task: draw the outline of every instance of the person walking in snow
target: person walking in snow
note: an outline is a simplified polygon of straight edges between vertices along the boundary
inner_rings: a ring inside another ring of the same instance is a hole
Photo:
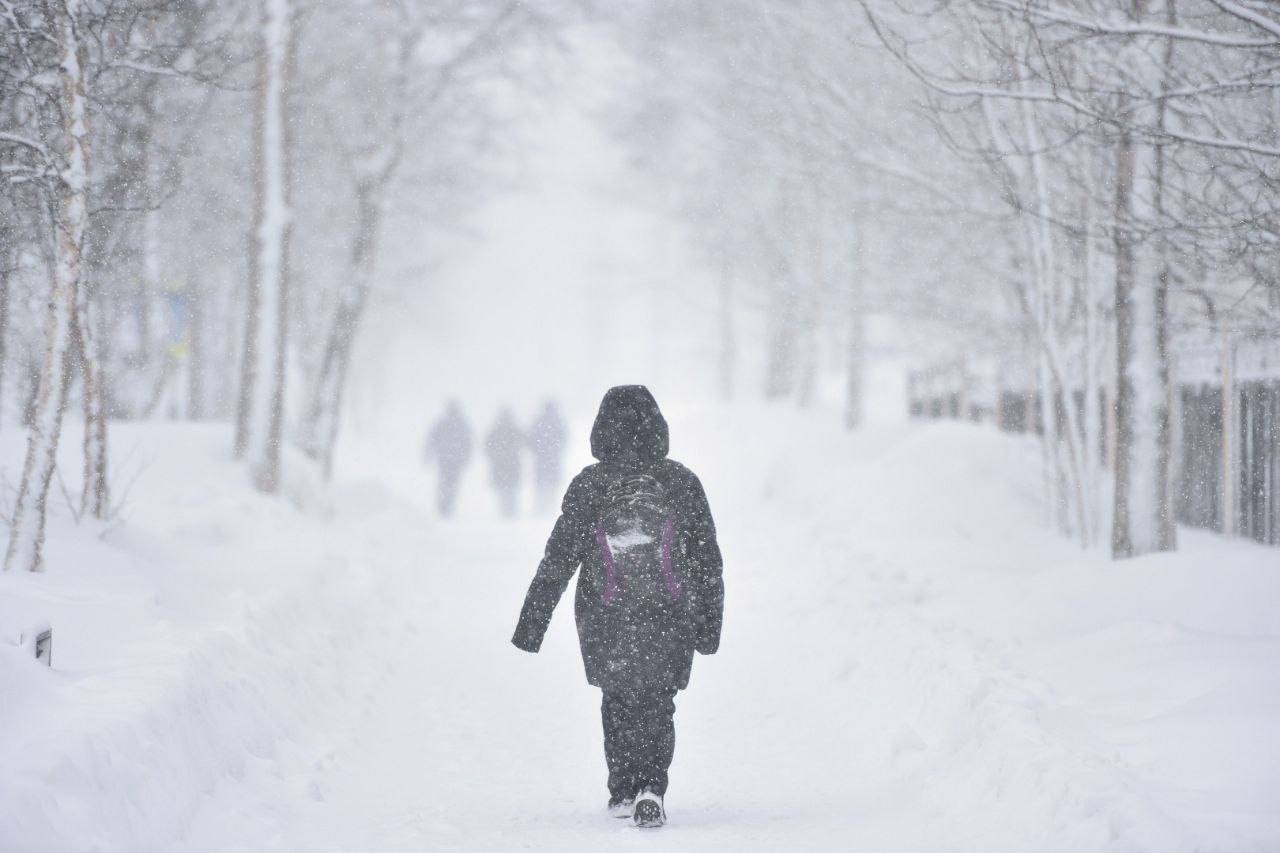
[[[497,492],[503,517],[515,517],[521,479],[522,455],[526,439],[509,408],[503,408],[486,438],[485,448],[490,464],[491,482]]]
[[[456,400],[450,400],[445,412],[429,431],[424,452],[424,460],[426,464],[434,463],[437,469],[437,506],[442,517],[449,517],[453,514],[462,473],[470,459],[472,448],[471,428]]]
[[[563,455],[566,439],[566,428],[555,400],[548,400],[530,429],[530,441],[534,458],[533,473],[538,512],[544,512],[553,507],[561,484]]]
[[[602,689],[602,717],[611,815],[631,818],[638,827],[659,827],[667,821],[664,802],[674,745],[674,696],[689,683],[694,653],[714,654],[719,647],[723,605],[722,559],[708,502],[699,480],[688,468],[668,458],[669,428],[652,394],[642,385],[612,387],[603,398],[591,435],[591,452],[598,462],[583,469],[567,487],[561,510],[527,594],[512,641],[519,650],[538,652],[553,612],[575,571],[579,570],[575,606],[580,647],[589,683]]]

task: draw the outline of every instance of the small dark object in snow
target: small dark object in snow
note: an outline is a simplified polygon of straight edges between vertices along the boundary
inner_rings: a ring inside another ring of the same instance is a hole
[[[48,667],[52,667],[52,627],[47,623],[41,623],[25,631],[19,638],[19,645],[33,655],[37,661],[44,663]]]

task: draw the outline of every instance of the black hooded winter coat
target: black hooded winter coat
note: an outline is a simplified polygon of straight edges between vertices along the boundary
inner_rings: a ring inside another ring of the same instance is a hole
[[[722,560],[707,499],[698,478],[681,464],[668,458],[668,426],[650,392],[644,386],[617,386],[606,392],[591,434],[591,452],[599,462],[582,469],[569,486],[543,558],[528,591],[512,642],[524,651],[538,651],[554,609],[574,573],[581,566],[576,593],[575,614],[587,681],[606,690],[685,688],[689,680],[694,652],[713,654],[719,646],[723,606]],[[607,492],[625,478],[644,473],[658,482],[674,508],[673,562],[680,592],[661,619],[653,619],[651,613],[618,612],[618,602],[606,602],[606,566],[596,533]]]

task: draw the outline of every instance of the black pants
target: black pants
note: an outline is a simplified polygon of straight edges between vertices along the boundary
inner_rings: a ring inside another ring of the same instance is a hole
[[[629,799],[646,789],[664,796],[668,782],[668,772],[674,752],[674,698],[676,689],[659,689],[651,691],[605,691],[603,695],[602,712],[605,751],[609,774],[608,785],[612,799]]]
[[[450,517],[454,510],[459,489],[461,473],[461,469],[446,468],[442,467],[438,474],[437,485],[437,503],[439,514],[444,517]]]

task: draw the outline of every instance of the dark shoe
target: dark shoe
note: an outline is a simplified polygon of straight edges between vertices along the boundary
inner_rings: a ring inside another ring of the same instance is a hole
[[[635,801],[634,797],[618,798],[611,797],[608,803],[607,809],[610,816],[616,818],[632,818],[634,813]]]
[[[663,798],[659,795],[650,791],[645,791],[636,797],[634,808],[634,821],[636,826],[642,828],[657,828],[663,826],[666,820],[665,810],[663,804]]]

